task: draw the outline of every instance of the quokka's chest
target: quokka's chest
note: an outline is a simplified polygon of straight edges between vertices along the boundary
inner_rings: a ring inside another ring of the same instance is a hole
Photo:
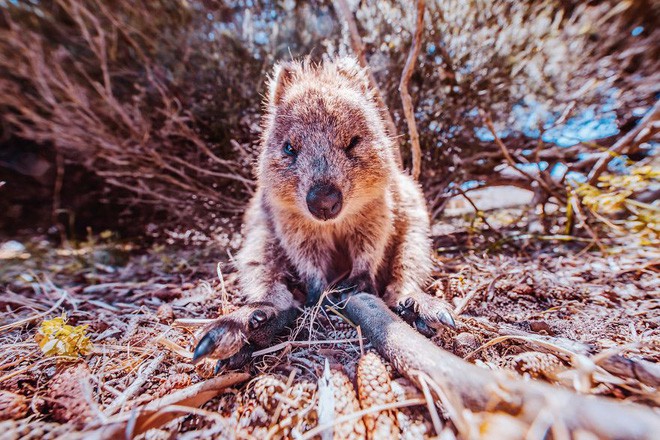
[[[325,257],[325,264],[324,271],[327,283],[333,283],[347,276],[351,271],[353,264],[353,262],[349,246],[347,242],[343,240],[333,243],[333,247],[329,249]]]
[[[350,237],[331,234],[309,234],[308,236],[299,238],[288,246],[284,242],[283,244],[295,268],[300,275],[311,272],[321,273],[328,284],[345,277],[351,271],[353,263],[350,240]]]

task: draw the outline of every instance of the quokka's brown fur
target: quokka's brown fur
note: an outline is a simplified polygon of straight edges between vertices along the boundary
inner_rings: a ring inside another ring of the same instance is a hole
[[[212,354],[224,359],[238,352],[246,339],[253,345],[264,345],[293,318],[291,310],[300,303],[292,292],[296,286],[305,293],[307,303],[315,303],[327,289],[368,291],[382,296],[387,303],[421,331],[427,333],[441,323],[453,324],[443,303],[423,292],[432,268],[429,218],[421,188],[395,162],[393,141],[388,137],[365,72],[353,58],[344,58],[318,66],[305,62],[288,62],[277,65],[270,82],[257,177],[257,190],[245,215],[245,242],[236,259],[242,293],[247,305],[231,316],[219,318],[196,348],[196,357]],[[340,196],[340,209],[336,217],[325,220],[313,214],[309,199],[312,188],[331,185]]]

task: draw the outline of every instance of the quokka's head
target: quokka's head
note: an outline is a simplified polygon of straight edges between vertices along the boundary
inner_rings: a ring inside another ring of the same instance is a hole
[[[371,201],[382,195],[395,165],[391,140],[387,137],[382,119],[373,98],[366,73],[353,58],[344,58],[315,67],[308,62],[286,62],[277,65],[270,81],[262,149],[259,167],[260,181],[270,200],[282,208],[298,212],[315,222],[335,222],[358,211]]]

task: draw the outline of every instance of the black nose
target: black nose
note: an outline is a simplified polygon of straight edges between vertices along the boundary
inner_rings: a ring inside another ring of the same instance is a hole
[[[309,211],[317,218],[323,220],[328,220],[337,217],[342,207],[342,195],[338,188],[330,184],[316,184],[308,192],[306,199]]]

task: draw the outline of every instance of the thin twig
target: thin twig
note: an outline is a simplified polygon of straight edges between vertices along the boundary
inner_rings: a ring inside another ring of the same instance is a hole
[[[32,316],[0,327],[0,333],[23,325],[46,316],[58,308],[64,301],[67,297],[68,293],[64,292],[66,293],[49,309],[44,312]]]
[[[483,284],[473,290],[464,297],[454,310],[454,312],[457,316],[461,314],[469,303],[482,289],[487,285]],[[488,284],[487,288],[487,292],[489,292],[493,289],[495,284],[504,274],[499,274]]]
[[[318,344],[330,344],[347,343],[360,342],[362,338],[351,338],[349,339],[327,340],[303,341],[286,341],[261,350],[256,351],[252,353],[252,357],[256,357],[278,351],[288,347],[311,346]]]
[[[573,196],[570,200],[575,213],[585,229],[592,238],[595,244],[597,245],[601,252],[605,253],[607,252],[600,239],[596,232],[591,227],[587,222],[586,216],[582,209],[581,204],[577,197]]]
[[[465,198],[475,211],[475,215],[481,218],[484,223],[492,231],[498,235],[502,237],[502,233],[496,228],[491,225],[488,221],[483,213],[476,205],[471,198],[467,195],[465,191],[459,188],[456,189],[462,197]]]
[[[216,267],[218,279],[220,280],[221,288],[221,307],[222,315],[226,315],[229,311],[228,307],[229,305],[229,298],[221,268],[221,262],[218,262]]]
[[[419,375],[419,379],[424,397],[427,402],[427,406],[429,410],[433,424],[436,435],[440,435],[442,431],[443,425],[442,421],[439,416],[437,410],[435,403],[430,391],[424,375]]]

